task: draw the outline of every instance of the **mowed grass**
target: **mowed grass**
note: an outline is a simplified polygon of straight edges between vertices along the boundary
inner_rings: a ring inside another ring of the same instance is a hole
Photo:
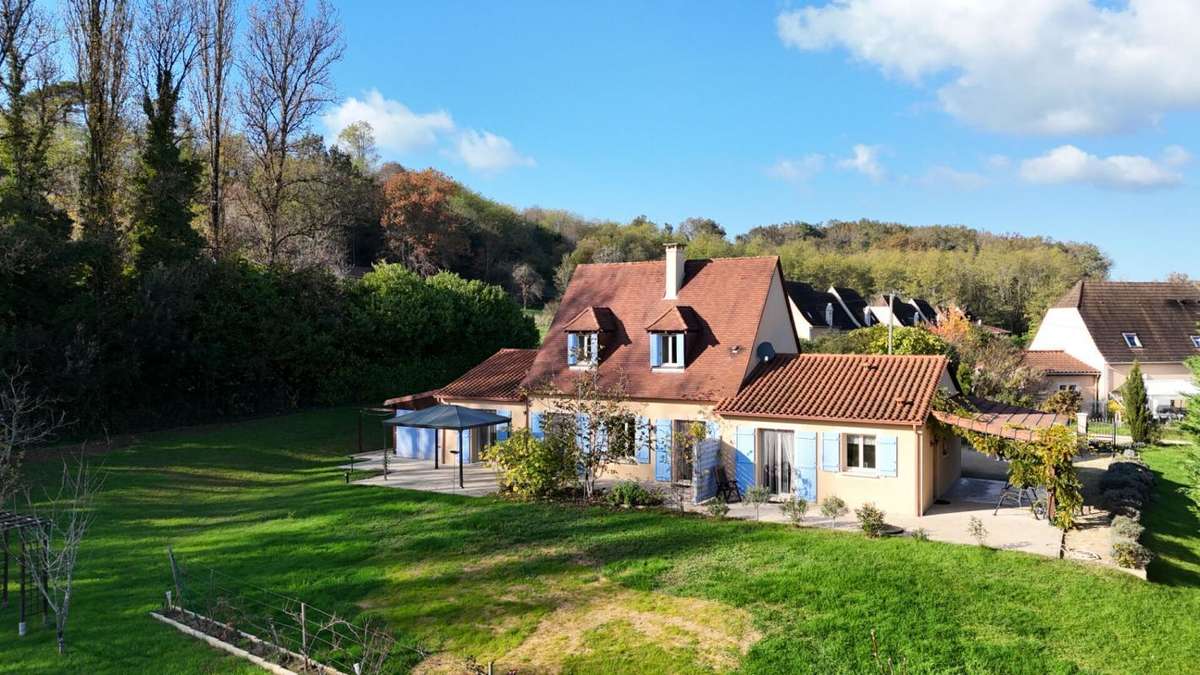
[[[386,620],[402,640],[445,652],[419,669],[441,663],[452,672],[456,657],[573,672],[875,672],[870,632],[876,633],[881,658],[899,662],[907,672],[1183,672],[1200,665],[1200,591],[1193,568],[1181,567],[1158,585],[1085,565],[1016,553],[909,540],[870,541],[852,534],[650,512],[514,503],[345,485],[338,467],[354,444],[354,411],[338,409],[246,422],[223,428],[152,434],[104,459],[108,477],[96,524],[82,555],[65,659],[54,654],[52,632],[35,623],[28,637],[17,640],[15,607],[0,613],[0,672],[155,673],[257,672],[148,618],[170,584],[164,549],[172,544],[185,565],[204,565],[349,616],[372,611]],[[1182,564],[1195,564],[1195,520],[1169,531]],[[39,477],[54,467],[38,466]]]
[[[1200,504],[1196,504],[1185,492],[1186,476],[1182,462],[1193,448],[1175,445],[1155,447],[1145,452],[1143,457],[1156,475],[1156,499],[1144,516],[1143,522],[1147,529],[1144,541],[1157,555],[1148,568],[1149,579],[1159,583],[1195,588],[1200,588]]]

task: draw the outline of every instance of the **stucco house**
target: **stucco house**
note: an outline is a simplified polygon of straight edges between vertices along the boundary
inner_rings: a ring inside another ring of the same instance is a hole
[[[1043,400],[1059,390],[1071,390],[1080,392],[1083,410],[1089,411],[1097,407],[1102,401],[1099,392],[1100,370],[1087,364],[1062,350],[1035,350],[1031,349],[1024,352],[1024,363],[1031,368],[1042,373],[1046,384],[1038,396]]]
[[[1048,309],[1029,348],[1031,352],[1059,350],[1097,372],[1095,401],[1096,408],[1123,385],[1134,362],[1140,362],[1152,410],[1157,413],[1168,407],[1181,407],[1185,396],[1197,393],[1184,360],[1200,354],[1200,290],[1191,284],[1158,282],[1120,282],[1084,280],[1077,283]]]
[[[836,494],[853,507],[869,501],[894,514],[920,515],[961,476],[959,439],[942,425],[967,422],[937,418],[931,406],[937,390],[958,394],[944,356],[800,355],[792,305],[777,257],[686,260],[680,247],[668,245],[664,261],[580,265],[574,273],[540,349],[502,350],[432,395],[444,402],[491,411],[511,418],[510,429],[527,428],[542,437],[556,409],[554,392],[566,391],[581,373],[622,390],[628,428],[607,431],[638,439],[633,457],[609,467],[604,477],[690,485],[696,503],[715,495],[717,467],[743,490],[762,485],[778,498],[796,494],[815,501]],[[446,433],[439,441],[445,463],[459,450],[467,461],[478,461],[478,450],[511,430]],[[432,433],[398,429],[397,449],[412,457],[423,457],[419,448],[432,452]],[[691,458],[678,446],[679,432],[701,423],[707,437]],[[1004,434],[1013,433],[1002,414],[982,427]],[[1036,424],[1054,423],[1054,416],[1040,416]]]
[[[802,340],[811,340],[834,333],[852,330],[861,327],[860,323],[852,316],[833,290],[819,291],[808,283],[793,281],[785,281],[785,287],[797,335]]]

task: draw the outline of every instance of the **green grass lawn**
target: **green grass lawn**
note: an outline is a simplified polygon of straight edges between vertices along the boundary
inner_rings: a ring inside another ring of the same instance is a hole
[[[205,565],[348,615],[370,610],[386,620],[402,639],[454,654],[578,672],[728,671],[761,672],[874,672],[870,632],[875,630],[883,657],[900,661],[908,672],[1179,672],[1200,661],[1200,586],[1196,578],[1197,527],[1169,502],[1147,516],[1178,555],[1151,571],[1168,583],[1148,584],[1121,573],[1018,553],[909,540],[869,540],[850,534],[648,512],[522,504],[344,485],[337,467],[354,442],[354,413],[345,409],[301,414],[198,431],[157,433],[106,457],[107,484],[98,506],[100,513],[81,560],[66,659],[55,655],[51,631],[35,625],[28,637],[17,640],[14,607],[0,614],[0,672],[161,673],[256,672],[148,618],[171,582],[163,551],[172,544],[185,564]]]
[[[1146,543],[1157,555],[1148,568],[1149,578],[1160,583],[1200,589],[1200,505],[1195,504],[1184,492],[1185,479],[1183,460],[1190,448],[1183,446],[1159,446],[1146,451],[1143,456],[1156,475],[1156,500],[1144,516],[1144,523],[1147,529]]]

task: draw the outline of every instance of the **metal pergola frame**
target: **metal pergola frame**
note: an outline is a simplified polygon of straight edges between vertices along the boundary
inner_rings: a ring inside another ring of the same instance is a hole
[[[19,593],[18,636],[25,636],[27,628],[27,601],[26,580],[28,575],[26,550],[27,538],[20,535],[21,531],[32,528],[38,531],[38,540],[44,542],[46,538],[47,521],[33,516],[0,509],[0,547],[3,553],[2,574],[0,578],[0,608],[7,608],[9,603],[9,593],[8,588],[10,571],[11,541],[11,532],[17,532],[21,542],[21,550],[18,555],[19,565]],[[48,619],[48,601],[42,596],[41,611],[44,625]]]
[[[441,404],[419,411],[412,411],[398,417],[383,420],[385,427],[405,426],[404,427],[434,430],[434,468],[438,470],[439,440],[441,430],[460,431],[512,423],[510,419],[495,414],[451,404]],[[475,422],[460,422],[440,421],[427,422],[411,420],[413,416],[431,416],[442,412],[454,413],[456,416],[464,414],[481,418]],[[464,466],[461,446],[458,451],[453,451],[458,457],[459,488],[464,487]]]

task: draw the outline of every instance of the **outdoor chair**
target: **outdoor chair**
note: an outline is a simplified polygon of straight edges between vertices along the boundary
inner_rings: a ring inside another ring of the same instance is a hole
[[[716,466],[717,495],[726,503],[736,502],[740,502],[742,498],[738,485],[734,482],[728,480],[723,466]]]
[[[995,517],[1006,499],[1015,500],[1017,508],[1023,507],[1023,500],[1027,499],[1032,512],[1037,520],[1041,519],[1037,508],[1035,508],[1039,498],[1034,488],[1026,485],[1018,486],[1014,486],[1010,483],[1006,481],[993,513]]]

